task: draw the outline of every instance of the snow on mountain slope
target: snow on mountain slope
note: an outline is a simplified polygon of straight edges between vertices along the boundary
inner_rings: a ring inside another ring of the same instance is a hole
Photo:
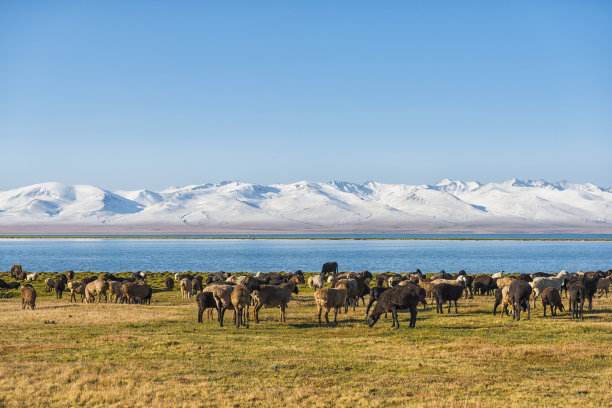
[[[264,228],[270,230],[306,230],[313,228],[375,229],[381,226],[392,228],[409,228],[413,225],[445,226],[460,225],[487,225],[494,229],[498,224],[572,226],[588,228],[594,225],[612,227],[612,190],[598,187],[590,183],[581,184],[512,179],[498,183],[484,184],[445,179],[434,185],[385,184],[372,181],[362,184],[335,181],[327,183],[305,181],[265,186],[233,181],[171,188],[158,192],[147,190],[125,191],[109,191],[86,185],[66,185],[58,183],[43,183],[0,192],[0,226],[27,224],[40,224],[137,225],[154,224],[183,225],[235,229]]]

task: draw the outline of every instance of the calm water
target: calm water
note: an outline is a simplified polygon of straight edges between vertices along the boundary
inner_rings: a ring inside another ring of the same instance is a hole
[[[0,239],[0,270],[9,270],[12,264],[21,263],[25,270],[50,272],[67,270],[120,272],[141,270],[160,271],[200,271],[205,272],[222,270],[231,272],[286,271],[319,271],[323,262],[334,260],[339,263],[340,270],[382,272],[386,271],[407,272],[419,268],[424,272],[438,272],[441,268],[452,273],[464,268],[468,273],[490,273],[502,269],[509,273],[547,271],[606,270],[612,268],[612,242],[550,241],[480,241],[330,240],[242,240],[238,239],[200,240],[178,239],[35,239]]]

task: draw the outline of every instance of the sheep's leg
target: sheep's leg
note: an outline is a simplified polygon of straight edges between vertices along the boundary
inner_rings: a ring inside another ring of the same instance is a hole
[[[367,318],[370,309],[374,301],[373,297],[370,297],[369,300],[369,302],[366,309],[366,313],[365,314]]]
[[[534,310],[536,307],[536,300],[539,295],[539,292],[536,290],[534,290],[534,300],[533,298],[534,304]]]
[[[452,302],[450,299],[448,302],[448,313],[450,314],[452,303]]]
[[[458,312],[457,307],[457,300],[455,300],[454,303],[455,307],[455,311],[457,315]]]
[[[543,303],[544,315],[542,316],[546,317],[546,315],[547,305]],[[552,304],[551,306],[551,315],[552,313]]]
[[[392,310],[392,314],[395,326],[391,326],[394,327],[395,329],[399,329],[399,320],[398,320],[396,308],[393,308]]]
[[[258,317],[259,311],[263,305],[258,303],[258,304],[255,305],[254,312],[254,316],[256,323],[259,323],[259,319]]]
[[[326,324],[329,325],[329,315],[330,309],[326,308],[325,315]]]
[[[334,324],[337,325],[337,318],[338,312],[338,308],[335,308],[334,311]]]
[[[528,312],[527,320],[530,320],[530,304],[528,300],[527,303],[527,314]]]
[[[589,296],[588,299],[588,310],[591,311],[592,309],[592,296]]]
[[[248,330],[249,326],[249,304],[247,304],[246,309],[246,327]]]
[[[220,327],[223,327],[224,314],[226,309],[223,307],[221,307],[221,310],[219,314],[219,319]]]
[[[321,324],[321,319],[322,309],[321,305],[317,305],[318,322],[320,326]]]
[[[280,311],[281,322],[286,322],[285,315],[285,304],[281,304],[281,313]]]

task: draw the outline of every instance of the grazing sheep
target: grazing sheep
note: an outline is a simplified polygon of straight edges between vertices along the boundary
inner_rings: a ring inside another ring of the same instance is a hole
[[[414,329],[417,315],[417,306],[423,294],[417,285],[407,285],[405,286],[396,286],[385,291],[381,294],[373,311],[368,320],[369,327],[373,327],[383,313],[391,310],[393,322],[391,328],[399,329],[399,322],[397,316],[397,310],[409,309],[411,317],[409,327]]]
[[[165,280],[165,286],[167,291],[172,291],[174,287],[174,281],[172,278],[168,277]]]
[[[145,283],[141,280],[139,283],[135,282],[125,282],[121,287],[123,298],[126,299],[128,303],[136,303],[136,299],[138,299],[138,302],[144,304],[150,304],[152,294],[152,290],[150,286]]]
[[[189,299],[193,293],[192,285],[192,281],[191,280],[187,278],[183,278],[180,282],[181,293],[182,295],[182,300]]]
[[[35,307],[35,303],[37,294],[35,289],[29,284],[22,285],[21,291],[22,305],[22,310],[29,306],[33,310]]]
[[[496,311],[497,307],[501,304],[502,308],[500,314],[503,315],[504,311],[508,317],[509,313],[508,307],[511,306],[511,301],[509,295],[509,285],[501,289],[495,289],[495,300],[493,314],[496,315]]]
[[[82,303],[85,297],[85,285],[84,285],[79,281],[70,281],[67,286],[71,293],[70,298],[70,302],[76,302],[76,294],[80,294],[81,296],[81,301]]]
[[[455,312],[458,313],[457,306],[457,300],[461,298],[463,294],[464,289],[463,285],[444,283],[438,283],[440,284],[435,284],[432,291],[434,299],[436,300],[436,313],[443,313],[443,304],[448,301],[449,303],[448,310],[449,314],[453,300],[455,305]]]
[[[599,298],[603,296],[604,292],[605,292],[606,297],[608,297],[609,289],[609,287],[612,282],[612,276],[608,276],[608,277],[600,279],[599,280],[597,284],[597,288],[599,291]]]
[[[55,281],[50,278],[46,278],[48,279],[45,279],[45,288],[46,292],[49,292],[53,290],[55,286]]]
[[[550,304],[551,315],[556,317],[556,309],[562,312],[564,309],[559,291],[556,288],[548,287],[542,292],[541,297],[542,305],[544,309],[544,317],[546,317],[546,307]]]
[[[254,312],[254,316],[256,323],[259,323],[259,311],[263,306],[270,307],[280,307],[280,322],[286,322],[285,309],[291,298],[292,293],[298,293],[297,286],[297,279],[295,276],[287,283],[278,286],[268,285],[262,286],[259,290],[255,290],[251,293],[255,301]]]
[[[352,306],[354,312],[356,305],[357,301],[357,297],[359,294],[359,284],[357,280],[353,279],[341,279],[336,283],[335,288],[341,288],[345,289],[347,293],[345,305],[345,313],[348,313],[349,306]]]
[[[509,289],[509,294],[513,311],[513,318],[520,322],[520,314],[521,308],[527,308],[528,315],[527,320],[530,320],[530,304],[529,299],[532,292],[532,288],[529,283],[518,279],[510,284]]]
[[[249,328],[249,316],[250,296],[250,292],[247,287],[241,284],[237,284],[231,293],[231,302],[234,308],[234,317],[235,323],[237,330],[242,325],[246,326],[246,328]],[[246,315],[246,322],[243,321],[245,317],[242,315]]]
[[[20,264],[16,264],[11,267],[11,277],[15,279],[18,279],[19,276],[22,275],[23,271],[22,267]]]
[[[485,275],[478,275],[474,280],[474,293],[478,292],[482,295],[489,295],[491,291],[495,290],[495,280],[491,276]]]
[[[117,301],[121,299],[123,304],[126,299],[123,298],[123,296],[122,287],[124,283],[128,283],[130,281],[117,281],[115,282],[111,282],[109,285],[110,296],[109,297],[111,303],[113,300],[113,296],[114,298],[114,302],[117,303]]]
[[[540,295],[543,290],[548,287],[552,287],[560,291],[568,271],[563,270],[554,277],[536,277],[533,281],[528,283],[533,290],[534,296],[533,300],[534,302],[534,310],[536,307],[536,300]]]
[[[198,323],[202,323],[202,318],[204,310],[209,309],[217,309],[217,304],[212,293],[213,292],[200,292],[196,297],[196,302],[198,306]]]
[[[225,312],[227,309],[234,310],[233,304],[231,300],[231,295],[235,287],[231,285],[221,285],[214,285],[212,293],[217,305],[218,315],[218,320],[222,328],[223,326],[223,321]]]
[[[109,288],[109,282],[103,279],[96,279],[86,285],[85,290],[85,298],[87,303],[95,302],[95,297],[98,296],[98,303],[100,303],[103,295],[106,303],[108,300],[107,292]]]
[[[570,301],[569,299],[570,307],[571,312],[572,310],[571,318],[574,319],[574,318],[584,320],[583,313],[584,309],[584,305],[586,298],[586,289],[583,281],[580,280],[573,283],[569,291]]]
[[[67,279],[74,279],[74,276],[75,274],[73,270],[69,270],[64,272],[67,276]]]
[[[321,288],[316,290],[314,296],[317,309],[319,325],[321,324],[321,314],[323,309],[325,309],[325,319],[327,324],[329,324],[329,313],[332,308],[334,309],[334,324],[337,324],[337,317],[338,311],[346,302],[347,292],[345,288]]]
[[[33,281],[37,280],[38,275],[37,274],[37,273],[26,274],[26,281]]]
[[[502,278],[504,272],[505,271],[501,270],[500,271],[496,273],[491,276],[492,279],[497,279]]]
[[[54,288],[56,295],[57,300],[62,298],[63,292],[66,288],[66,285],[64,279],[58,279],[54,284]],[[63,275],[62,275],[62,276],[66,277]]]
[[[366,309],[366,318],[373,303],[379,299],[381,294],[385,291],[389,289],[388,287],[384,287],[381,285],[374,287],[370,289],[369,296],[369,302]],[[386,317],[386,311],[385,313],[385,319]]]

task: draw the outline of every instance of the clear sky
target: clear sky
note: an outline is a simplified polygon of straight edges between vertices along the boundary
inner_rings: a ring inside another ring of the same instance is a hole
[[[47,181],[94,185],[109,189],[160,188],[229,180],[266,184],[306,180],[432,184],[444,178],[491,182],[516,177],[593,183],[612,187],[612,1],[605,1],[291,1],[160,1],[24,1],[0,1],[0,186],[2,190]]]

